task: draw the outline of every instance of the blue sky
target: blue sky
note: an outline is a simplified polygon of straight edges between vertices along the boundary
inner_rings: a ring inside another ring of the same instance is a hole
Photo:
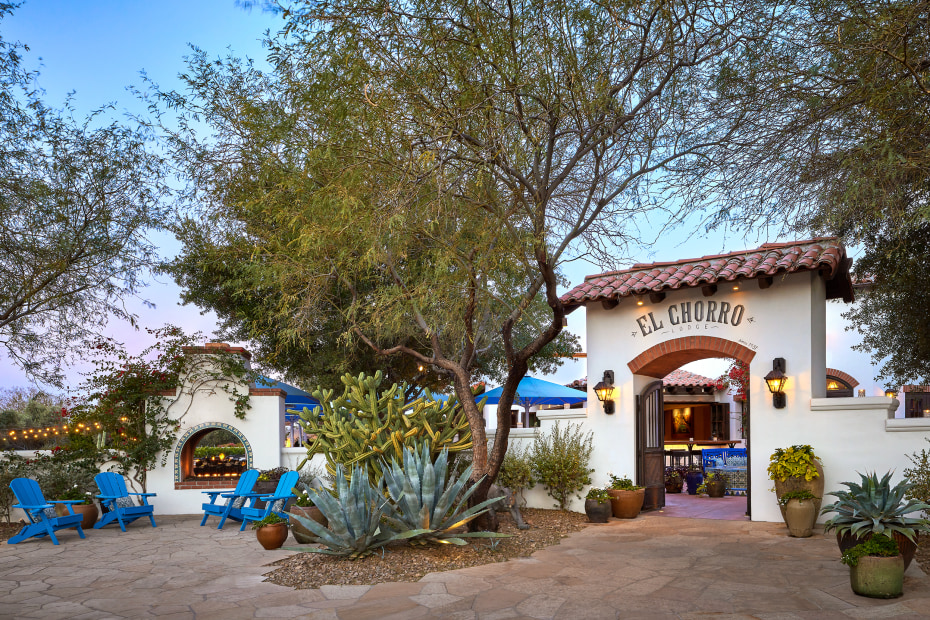
[[[244,10],[233,0],[29,0],[0,24],[4,39],[28,44],[31,51],[25,56],[25,66],[40,69],[39,85],[45,90],[46,103],[59,106],[73,90],[76,110],[81,114],[112,102],[120,112],[141,113],[144,107],[127,90],[128,85],[142,86],[141,70],[164,88],[179,86],[177,75],[184,69],[183,57],[190,52],[190,43],[217,57],[230,52],[262,61],[265,57],[261,42],[265,30],[277,31],[280,18],[256,9]],[[179,289],[165,277],[151,283],[141,294],[157,304],[155,310],[134,301],[128,306],[139,315],[142,327],[159,327],[168,321],[191,331],[201,330],[209,337],[216,327],[216,317],[209,313],[201,315],[197,308],[179,306]],[[659,245],[636,256],[636,261],[670,260],[700,256],[756,246],[777,239],[755,235],[748,239],[720,234],[703,237],[692,236],[698,224],[693,222],[663,237]],[[131,352],[137,352],[147,345],[142,335],[124,324],[112,322],[108,334],[128,344]],[[28,384],[26,377],[0,356],[0,388]],[[569,363],[549,379],[565,383],[586,375],[584,362]],[[603,268],[584,263],[569,264],[566,271],[572,285],[579,283],[586,274],[601,272]],[[584,337],[584,309],[571,314],[568,328]],[[170,256],[178,250],[174,239],[164,235],[156,237],[164,255]],[[713,364],[691,370],[712,375],[719,371]],[[69,375],[69,384],[75,386],[79,379],[76,368]],[[840,332],[832,336],[844,342],[849,339]]]

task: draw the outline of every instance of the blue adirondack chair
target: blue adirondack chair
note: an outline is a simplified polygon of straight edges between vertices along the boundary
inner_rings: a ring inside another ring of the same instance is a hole
[[[19,508],[23,510],[30,522],[23,527],[17,534],[8,540],[8,544],[15,544],[30,538],[40,538],[48,535],[56,546],[60,543],[53,532],[63,529],[76,527],[81,539],[86,537],[81,526],[82,515],[74,513],[72,505],[82,502],[78,500],[65,500],[49,501],[45,500],[38,483],[34,480],[27,478],[16,478],[11,481],[9,485],[17,499],[18,504],[14,504],[12,508]],[[64,516],[56,516],[53,504],[66,504],[69,514]]]
[[[282,518],[287,519],[284,510],[287,501],[296,497],[292,491],[300,476],[297,471],[287,471],[281,476],[275,491],[272,495],[265,495],[254,493],[246,495],[250,500],[248,505],[241,508],[242,520],[240,531],[244,530],[248,522],[262,520],[273,512]],[[266,506],[260,508],[256,507],[259,500],[264,501]]]
[[[156,493],[132,493],[128,491],[122,476],[112,472],[101,472],[94,477],[101,494],[96,496],[107,509],[100,521],[95,524],[93,529],[99,529],[115,521],[119,523],[121,531],[126,532],[126,525],[139,518],[147,516],[150,520],[152,527],[157,527],[153,516],[154,506],[148,503],[148,497],[155,497]],[[131,499],[134,495],[142,498],[142,505],[138,505]]]
[[[204,516],[200,525],[204,526],[210,515],[221,517],[217,529],[222,529],[227,519],[242,521],[241,509],[245,504],[248,495],[252,490],[260,472],[252,468],[242,474],[236,487],[233,491],[203,491],[210,496],[210,502],[202,504]],[[220,498],[225,499],[225,503],[217,503]]]

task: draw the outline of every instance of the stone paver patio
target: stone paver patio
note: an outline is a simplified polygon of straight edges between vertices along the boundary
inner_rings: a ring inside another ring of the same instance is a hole
[[[0,544],[0,618],[188,618],[233,620],[241,618],[311,618],[349,620],[384,618],[755,618],[777,620],[793,618],[930,618],[930,579],[913,564],[907,573],[904,597],[887,602],[854,596],[848,586],[848,569],[841,564],[834,540],[819,533],[809,539],[791,539],[780,524],[643,515],[639,519],[592,526],[529,558],[480,567],[430,574],[417,583],[389,583],[372,586],[332,586],[300,591],[262,582],[268,563],[288,555],[288,551],[262,551],[251,531],[241,532],[232,524],[222,531],[199,525],[199,516],[157,516],[158,529],[135,523],[123,534],[116,527],[89,531],[83,541],[72,531],[62,532],[58,547],[45,540],[34,540],[15,545]]]

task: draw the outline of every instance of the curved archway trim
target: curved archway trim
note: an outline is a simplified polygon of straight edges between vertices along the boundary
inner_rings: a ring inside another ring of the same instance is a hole
[[[827,368],[825,373],[828,377],[830,376],[834,377],[847,384],[851,388],[855,388],[860,384],[857,380],[849,374],[834,368]]]
[[[642,352],[627,364],[633,374],[652,376],[660,379],[681,366],[690,362],[710,357],[723,357],[734,358],[747,364],[755,357],[755,352],[742,344],[721,338],[705,336],[689,336],[669,340],[659,343]]]
[[[236,428],[228,424],[220,422],[206,422],[195,426],[189,429],[184,434],[179,440],[175,448],[174,461],[174,480],[176,484],[182,482],[181,477],[181,461],[183,448],[191,437],[206,430],[222,429],[234,434],[244,447],[246,458],[246,469],[251,469],[253,462],[253,455],[251,446],[246,437]]]

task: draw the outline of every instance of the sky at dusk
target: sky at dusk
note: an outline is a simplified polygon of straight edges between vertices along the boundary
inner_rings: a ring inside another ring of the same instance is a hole
[[[126,88],[131,85],[142,87],[141,70],[153,80],[166,89],[178,86],[177,74],[184,70],[184,56],[190,53],[190,43],[217,57],[230,52],[260,61],[265,58],[261,42],[265,30],[277,31],[280,18],[256,9],[247,10],[237,6],[235,0],[29,0],[0,24],[4,40],[25,42],[31,49],[23,61],[27,68],[40,70],[39,85],[44,89],[46,103],[58,107],[72,91],[77,112],[83,114],[110,102],[120,111],[138,114],[145,108]],[[695,235],[699,222],[694,221],[662,237],[658,243],[633,258],[639,262],[688,258],[754,247],[768,241],[784,240],[758,233],[746,239],[734,234]],[[127,306],[139,315],[140,326],[154,328],[169,322],[210,336],[217,326],[213,314],[201,314],[198,308],[180,306],[179,289],[164,275],[141,291],[141,296],[157,304],[154,309],[132,299]],[[840,308],[835,304],[828,305],[828,366],[841,368],[853,375],[864,385],[876,389],[867,357],[848,349],[857,339],[838,322]],[[112,321],[106,333],[127,344],[134,354],[149,344],[144,333],[135,332],[128,325]],[[29,381],[0,354],[0,388],[27,385]],[[587,375],[583,360],[569,363],[548,379],[564,383]],[[586,274],[602,272],[604,268],[581,261],[567,265],[566,272],[572,286],[580,282]],[[166,258],[178,251],[177,242],[168,235],[153,236]],[[569,316],[569,329],[581,336],[584,347],[584,310],[580,309]],[[715,363],[688,366],[693,371],[715,377],[727,364]],[[73,388],[80,380],[78,365],[68,373],[69,383]],[[659,233],[646,227],[643,231],[644,241],[652,241]]]

